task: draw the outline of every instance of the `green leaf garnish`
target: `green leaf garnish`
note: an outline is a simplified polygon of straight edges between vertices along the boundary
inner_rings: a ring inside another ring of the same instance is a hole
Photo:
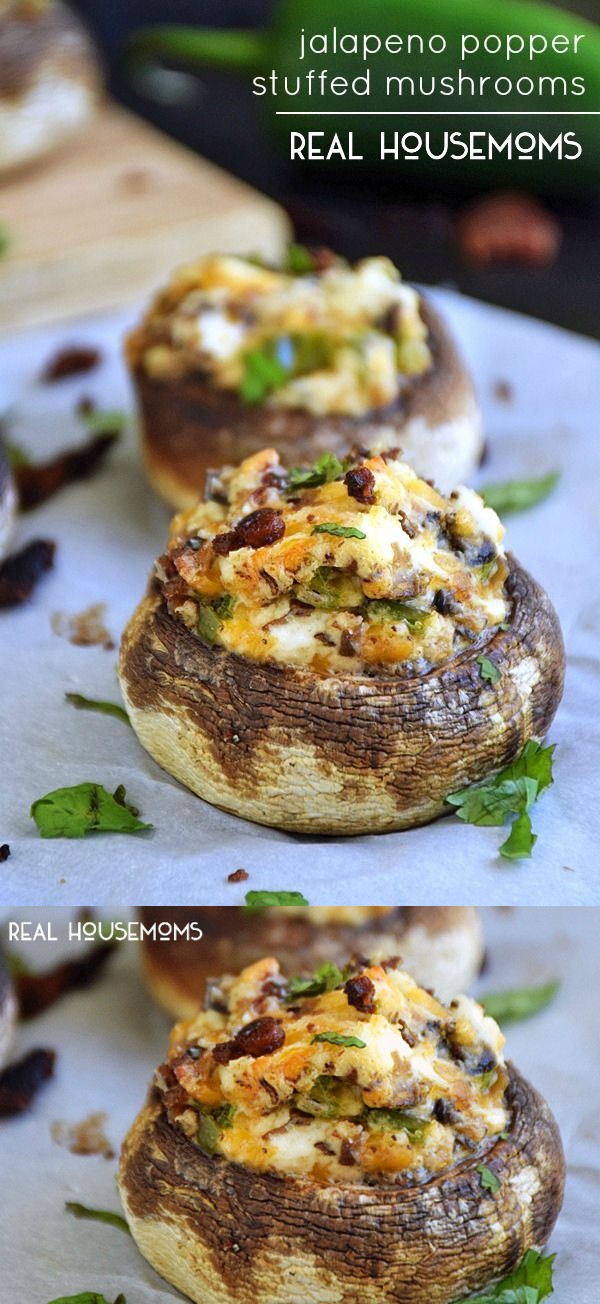
[[[517,816],[508,838],[501,846],[500,853],[507,859],[518,859],[530,856],[536,837],[532,830],[528,812],[544,790],[553,783],[552,766],[555,746],[542,747],[540,743],[530,740],[517,760],[492,777],[487,783],[447,795],[446,802],[455,808],[457,816],[466,823],[482,826],[501,826],[509,816]]]
[[[245,896],[246,907],[250,910],[258,910],[271,907],[296,906],[308,906],[308,901],[300,892],[292,891],[276,891],[248,891]]]
[[[113,716],[127,724],[131,724],[128,715],[124,708],[115,703],[94,699],[90,699],[78,693],[70,692],[66,692],[64,698],[78,709],[86,709]]]
[[[483,1189],[488,1190],[493,1194],[497,1192],[501,1186],[501,1182],[496,1173],[488,1166],[482,1163],[475,1168],[480,1177],[480,1184]]]
[[[299,997],[314,997],[333,990],[345,981],[345,973],[339,969],[335,962],[325,961],[316,971],[312,977],[291,977],[288,982],[286,999],[290,1000]]]
[[[236,1106],[230,1103],[225,1103],[213,1111],[213,1117],[222,1130],[229,1128],[232,1124],[236,1111]]]
[[[198,1144],[203,1150],[209,1154],[215,1154],[218,1150],[221,1132],[221,1128],[212,1116],[208,1114],[201,1113],[199,1117],[198,1127],[196,1139]]]
[[[65,1209],[79,1219],[98,1221],[116,1227],[131,1236],[129,1227],[125,1219],[120,1215],[111,1211],[99,1210],[90,1208],[80,1203],[69,1201],[65,1203]]]
[[[313,534],[324,533],[338,537],[349,538],[364,539],[368,536],[362,531],[352,526],[346,526],[333,522],[326,522],[314,526],[311,532]]]
[[[418,1140],[423,1137],[429,1125],[427,1120],[419,1119],[403,1111],[383,1108],[371,1108],[367,1110],[367,1124],[376,1130],[395,1131],[403,1130],[410,1136]]]
[[[385,599],[369,600],[366,607],[368,618],[373,621],[398,622],[403,622],[407,624],[410,630],[419,631],[424,628],[430,613],[416,608],[405,602]]]
[[[285,259],[282,266],[282,270],[289,272],[295,275],[300,275],[312,272],[315,266],[314,259],[309,250],[301,244],[292,242],[288,246]]]
[[[487,1092],[492,1083],[496,1079],[497,1073],[496,1068],[493,1068],[488,1071],[477,1076],[476,1081],[479,1090],[483,1093]]]
[[[334,481],[342,476],[346,469],[346,464],[338,459],[334,453],[324,452],[311,467],[295,467],[288,470],[287,491],[306,488],[315,488]]]
[[[489,994],[480,998],[480,1003],[484,1006],[485,1013],[501,1024],[531,1017],[546,1007],[554,998],[560,987],[560,980],[554,979],[540,986],[509,989],[503,992]]]
[[[121,410],[107,410],[92,408],[83,415],[84,422],[90,434],[101,434],[109,432],[116,434],[122,433],[127,420],[127,414]]]
[[[231,619],[236,603],[236,598],[230,594],[223,594],[213,600],[211,604],[213,610],[218,617],[220,621]]]
[[[475,573],[477,574],[481,582],[486,582],[496,571],[498,563],[497,557],[493,557],[487,562],[474,568]]]
[[[50,1304],[111,1304],[103,1294],[88,1291],[67,1297],[61,1297],[50,1302]],[[126,1299],[123,1294],[119,1294],[113,1304],[126,1304]]]
[[[509,513],[528,509],[546,498],[554,489],[560,478],[560,473],[554,471],[538,478],[514,480],[489,485],[479,491],[486,505],[492,508],[501,516]]]
[[[311,1044],[322,1042],[345,1047],[366,1048],[366,1043],[360,1039],[354,1036],[348,1036],[331,1031],[333,1032],[321,1032],[312,1037]]]
[[[239,392],[243,401],[249,404],[259,403],[271,393],[282,387],[286,382],[290,373],[290,367],[286,366],[277,355],[274,346],[270,344],[262,349],[258,348],[251,350],[243,358],[245,369]]]
[[[552,1278],[555,1255],[543,1257],[538,1250],[529,1250],[514,1273],[498,1282],[483,1294],[461,1299],[455,1304],[542,1304],[542,1301],[552,1294],[553,1286]]]
[[[137,810],[125,802],[125,789],[120,785],[112,796],[102,785],[91,782],[85,782],[78,785],[53,790],[32,804],[31,813],[42,837],[51,838],[58,837],[77,838],[92,832],[112,832],[133,833],[151,829],[153,825],[139,821]]]
[[[497,682],[501,677],[501,673],[495,663],[483,654],[476,657],[476,663],[479,665],[481,678],[488,681],[493,684]]]
[[[198,635],[208,644],[213,645],[216,643],[220,629],[221,621],[212,606],[202,603],[199,607],[197,630]]]

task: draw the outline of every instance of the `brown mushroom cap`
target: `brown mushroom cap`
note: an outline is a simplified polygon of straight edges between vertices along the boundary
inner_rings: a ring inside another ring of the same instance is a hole
[[[513,1271],[529,1248],[545,1246],[561,1208],[564,1184],[564,1158],[558,1127],[545,1101],[510,1064],[507,1097],[512,1117],[507,1139],[498,1139],[483,1158],[502,1183],[495,1194],[481,1186],[481,1154],[421,1186],[342,1186],[258,1172],[205,1153],[168,1121],[158,1092],[153,1093],[125,1139],[120,1166],[120,1189],[129,1225],[141,1252],[163,1277],[199,1304],[298,1304],[299,1299],[324,1304],[448,1304]]]
[[[443,1002],[469,988],[482,964],[484,944],[480,919],[474,907],[396,907],[355,924],[333,918],[323,922],[319,911],[290,912],[287,908],[263,910],[256,914],[242,908],[226,907],[146,907],[141,910],[141,921],[149,927],[167,921],[180,927],[194,920],[202,931],[201,941],[179,936],[172,939],[144,937],[141,948],[142,965],[147,987],[157,1003],[175,1019],[192,1018],[202,1004],[206,982],[216,975],[241,970],[266,955],[276,956],[285,975],[311,973],[327,960],[344,967],[350,955],[359,954],[375,959],[399,955],[403,966],[420,985],[432,989]]]
[[[307,670],[247,660],[220,648],[210,647],[169,614],[157,584],[136,610],[124,634],[120,659],[120,681],[132,724],[142,744],[160,765],[208,802],[258,823],[302,833],[357,834],[395,830],[423,824],[444,813],[445,796],[479,781],[516,758],[529,738],[544,738],[561,698],[564,674],[564,650],[559,622],[546,593],[510,555],[507,590],[513,603],[507,629],[491,633],[487,641],[423,675],[322,677]],[[502,672],[496,684],[483,679],[476,657],[484,651]]]
[[[235,392],[221,389],[195,375],[172,381],[150,379],[141,365],[134,366],[133,375],[141,413],[142,451],[150,481],[161,496],[175,508],[193,507],[202,489],[206,470],[241,461],[265,447],[276,448],[285,466],[311,463],[326,450],[343,457],[357,443],[368,448],[383,440],[385,447],[401,446],[403,458],[422,476],[433,480],[444,490],[470,478],[480,459],[483,446],[481,417],[471,380],[442,319],[429,304],[422,303],[421,314],[429,330],[428,342],[433,356],[432,368],[421,375],[409,379],[396,404],[359,418],[337,415],[317,416],[307,411],[260,404],[253,406],[242,403]]]

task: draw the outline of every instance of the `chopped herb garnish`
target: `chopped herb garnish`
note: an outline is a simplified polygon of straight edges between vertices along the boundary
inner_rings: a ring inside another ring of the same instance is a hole
[[[85,413],[83,418],[88,431],[92,434],[101,434],[108,431],[115,434],[121,434],[128,419],[126,413],[120,410],[107,410],[92,408]]]
[[[114,1212],[89,1208],[80,1203],[69,1201],[65,1203],[65,1209],[79,1219],[83,1219],[97,1221],[116,1227],[129,1235],[131,1234],[129,1227],[125,1219],[120,1215]]]
[[[377,1130],[394,1131],[404,1130],[410,1136],[418,1140],[422,1138],[429,1125],[428,1121],[417,1118],[403,1111],[383,1108],[372,1108],[367,1110],[367,1121],[369,1126]]]
[[[258,910],[271,907],[296,906],[308,906],[308,901],[300,892],[292,891],[276,891],[248,891],[245,896],[246,907],[250,910]]]
[[[346,526],[333,522],[326,522],[314,526],[312,530],[312,534],[316,534],[323,533],[332,535],[337,537],[363,539],[367,537],[363,531],[352,526]]]
[[[304,246],[300,244],[291,242],[288,246],[285,259],[282,266],[282,270],[289,272],[295,275],[301,275],[314,271],[315,265],[314,258],[308,249]]]
[[[226,1103],[217,1108],[213,1113],[213,1117],[222,1130],[229,1128],[232,1124],[236,1111],[236,1107],[230,1103]]]
[[[488,1166],[482,1163],[475,1168],[480,1177],[480,1184],[483,1189],[488,1190],[493,1194],[497,1192],[501,1186],[501,1182],[496,1173]]]
[[[236,600],[234,596],[230,594],[223,594],[212,601],[212,608],[221,621],[231,619],[236,604]]]
[[[128,715],[124,708],[115,703],[94,699],[90,699],[78,693],[71,692],[67,692],[64,698],[78,709],[85,709],[113,716],[127,724],[131,724]]]
[[[111,832],[134,833],[151,829],[152,825],[139,821],[137,810],[125,802],[125,791],[121,784],[112,795],[101,785],[89,781],[77,785],[54,790],[32,803],[31,814],[43,838],[63,837],[72,838],[81,837],[91,832]]]
[[[560,473],[554,471],[537,478],[511,480],[495,484],[488,485],[479,491],[487,506],[491,507],[501,516],[509,513],[528,509],[545,499],[554,489],[560,478]]]
[[[445,801],[456,809],[457,816],[465,822],[481,826],[501,826],[509,816],[517,816],[508,838],[499,849],[502,856],[509,859],[529,857],[537,836],[533,833],[528,812],[540,795],[552,782],[552,765],[554,746],[542,747],[540,743],[530,740],[517,760],[494,776],[485,784],[448,795]]]
[[[354,1047],[359,1048],[366,1048],[366,1043],[360,1039],[354,1036],[348,1036],[331,1031],[333,1032],[321,1032],[312,1037],[311,1044],[322,1042],[350,1048]]]
[[[489,994],[479,999],[486,1013],[501,1024],[530,1017],[545,1008],[554,998],[560,987],[560,980],[554,979],[540,986],[509,989],[503,992]]]
[[[312,977],[292,977],[288,980],[287,991],[287,1000],[299,997],[314,997],[333,990],[345,981],[345,973],[333,962],[326,960],[316,971]]]
[[[219,1144],[221,1132],[221,1128],[212,1116],[208,1114],[201,1113],[199,1117],[197,1136],[196,1138],[199,1146],[209,1154],[213,1154],[217,1152]]]
[[[342,572],[328,566],[322,566],[316,570],[309,580],[296,588],[295,595],[298,600],[308,605],[325,610],[335,610],[340,604],[338,591]]]
[[[483,1093],[487,1092],[496,1078],[497,1072],[495,1067],[488,1071],[477,1076],[476,1080],[479,1090]]]
[[[271,345],[262,349],[258,348],[249,351],[244,357],[244,365],[245,369],[239,392],[243,401],[249,404],[259,403],[271,393],[282,387],[286,382],[290,373],[290,366],[285,366],[277,354],[275,346]]]
[[[383,599],[368,601],[366,610],[369,619],[378,622],[403,622],[407,624],[410,630],[419,631],[423,629],[429,617],[429,613],[411,606],[405,602]]]
[[[198,634],[206,642],[211,645],[216,642],[220,628],[221,622],[218,616],[211,606],[202,603],[199,606],[199,611],[197,629]]]
[[[50,1304],[111,1304],[104,1295],[94,1292],[85,1292],[67,1297],[61,1297],[50,1302]],[[119,1294],[113,1304],[126,1304],[126,1299],[123,1294]]]
[[[311,467],[294,467],[288,471],[287,486],[287,491],[307,488],[315,488],[334,481],[344,474],[346,467],[346,463],[340,461],[334,453],[324,452]]]
[[[488,681],[493,684],[497,682],[501,678],[501,673],[496,664],[483,654],[476,657],[476,663],[479,665],[481,678]]]
[[[488,561],[479,566],[475,567],[474,569],[481,582],[486,582],[494,573],[497,567],[497,557],[493,557]]]
[[[456,1302],[456,1304],[542,1304],[542,1301],[552,1294],[553,1286],[552,1278],[555,1255],[543,1257],[538,1250],[529,1250],[516,1271],[491,1287],[483,1295],[471,1296]]]

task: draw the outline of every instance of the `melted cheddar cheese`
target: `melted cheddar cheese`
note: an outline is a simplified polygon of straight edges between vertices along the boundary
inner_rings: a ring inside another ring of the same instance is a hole
[[[358,457],[347,470],[333,459],[315,464],[333,478],[314,487],[298,483],[300,476],[284,471],[274,450],[266,449],[210,479],[207,500],[173,520],[168,557],[158,565],[170,611],[204,639],[247,658],[306,668],[320,674],[369,674],[420,673],[477,644],[508,617],[509,607],[504,585],[508,574],[502,543],[504,530],[497,516],[473,491],[462,486],[445,499],[407,465],[389,454]]]
[[[209,1008],[173,1030],[168,1060],[156,1075],[171,1121],[205,1150],[254,1169],[304,1176],[320,1181],[417,1183],[452,1167],[463,1159],[484,1153],[510,1122],[505,1096],[508,1078],[502,1054],[504,1039],[496,1023],[471,999],[463,995],[446,1007],[405,973],[384,963],[367,966],[348,977],[331,966],[316,995],[298,993],[298,980],[285,981],[275,960],[268,957],[210,987]]]
[[[169,286],[157,296],[140,327],[130,335],[127,346],[128,359],[154,380],[173,380],[195,372],[219,388],[237,391],[245,401],[306,410],[317,415],[336,414],[355,416],[396,402],[408,377],[421,374],[432,365],[417,292],[403,283],[393,263],[385,257],[367,258],[353,266],[329,254],[323,263],[303,250],[307,267],[299,272],[269,267],[253,259],[215,254],[178,269]]]

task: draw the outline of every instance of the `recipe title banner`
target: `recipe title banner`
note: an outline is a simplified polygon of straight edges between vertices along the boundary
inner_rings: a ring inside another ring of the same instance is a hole
[[[269,102],[279,133],[289,133],[289,158],[304,161],[388,161],[443,160],[534,161],[566,164],[582,158],[585,150],[596,149],[600,100],[600,29],[555,9],[546,13],[537,28],[524,26],[532,7],[505,5],[522,18],[511,30],[461,29],[459,5],[453,30],[397,32],[348,31],[336,26],[318,32],[298,27],[296,40],[275,48],[273,66],[255,74],[252,81],[252,94]]]

